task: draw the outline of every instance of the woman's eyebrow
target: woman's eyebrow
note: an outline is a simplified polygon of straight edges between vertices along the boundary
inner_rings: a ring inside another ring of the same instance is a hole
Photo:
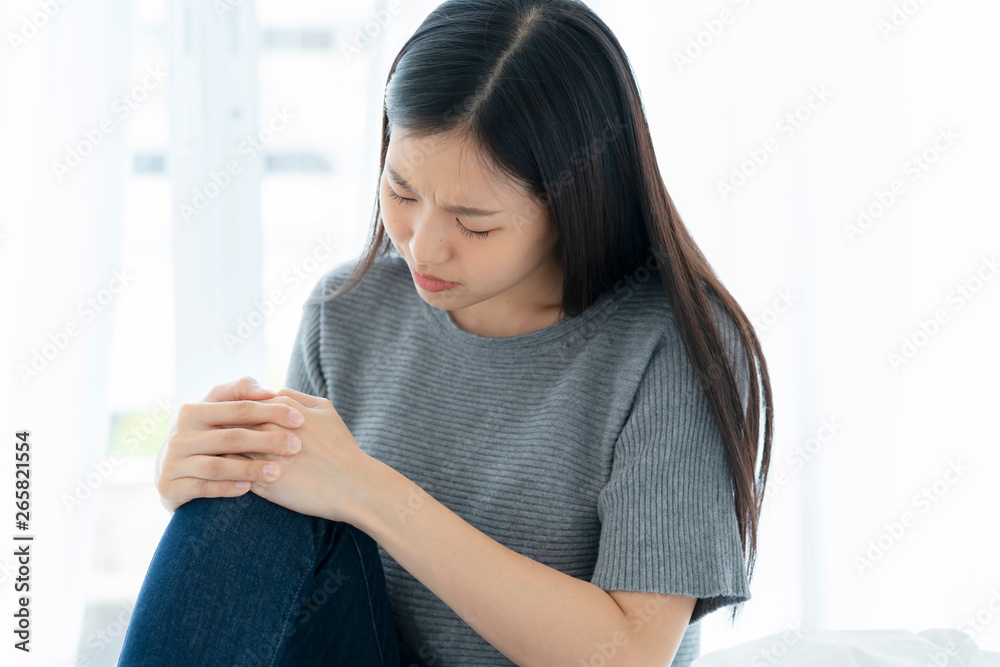
[[[501,211],[491,211],[460,205],[453,205],[451,206],[442,206],[443,209],[456,215],[461,215],[469,217],[488,217],[503,212]],[[389,177],[400,186],[409,191],[419,194],[419,192],[414,188],[394,170],[391,164],[386,163],[386,167]]]

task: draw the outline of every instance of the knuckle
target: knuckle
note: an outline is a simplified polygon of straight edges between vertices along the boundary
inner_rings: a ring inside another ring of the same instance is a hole
[[[255,402],[247,400],[242,400],[235,403],[235,411],[237,416],[242,419],[248,418],[254,410],[255,406]]]
[[[170,480],[174,479],[174,465],[172,459],[165,458],[161,463],[158,480],[157,481],[157,488],[160,490],[165,490]]]
[[[194,485],[194,490],[196,497],[210,497],[210,485],[208,480],[202,479],[196,479]]]
[[[189,403],[185,403],[180,405],[177,412],[177,418],[178,422],[183,421],[189,421],[192,416],[192,410],[193,406]]]
[[[226,400],[226,397],[232,393],[233,389],[232,390],[233,383],[229,382],[213,386],[203,400],[206,402],[217,402]]]
[[[223,429],[222,441],[226,449],[233,450],[238,450],[243,439],[243,437],[241,429],[235,428]]]
[[[161,444],[161,448],[164,453],[164,459],[169,457],[178,450],[178,438],[177,433],[167,436]]]
[[[206,475],[206,479],[220,479],[222,475],[224,462],[222,458],[214,456],[211,456],[205,465]]]
[[[190,443],[190,438],[179,432],[169,436],[166,440],[164,446],[165,447],[164,458],[165,459],[183,455],[184,452],[189,449]]]

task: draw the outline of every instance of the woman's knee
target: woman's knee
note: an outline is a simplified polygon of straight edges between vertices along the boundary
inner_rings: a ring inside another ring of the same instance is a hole
[[[167,530],[171,534],[174,547],[184,550],[186,557],[196,558],[208,549],[215,550],[230,544],[234,549],[247,542],[258,543],[263,539],[272,540],[298,540],[310,537],[316,531],[310,517],[287,509],[251,492],[247,492],[241,496],[231,497],[195,498],[177,508]]]

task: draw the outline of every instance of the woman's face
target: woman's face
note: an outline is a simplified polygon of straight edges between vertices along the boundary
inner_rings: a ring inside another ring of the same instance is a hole
[[[469,321],[484,323],[508,315],[524,320],[561,304],[561,272],[555,252],[556,239],[546,211],[527,189],[514,183],[498,181],[482,167],[483,163],[472,142],[438,136],[419,139],[393,136],[389,144],[379,192],[382,221],[396,250],[412,270],[457,284],[440,291],[414,277],[416,291],[430,304],[453,312],[468,309]],[[407,200],[399,202],[392,193]]]

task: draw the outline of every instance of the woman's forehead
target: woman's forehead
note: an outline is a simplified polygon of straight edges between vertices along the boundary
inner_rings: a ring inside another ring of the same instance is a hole
[[[526,188],[501,174],[489,161],[471,140],[439,135],[425,137],[391,137],[386,160],[387,171],[394,181],[419,194],[429,188],[451,202],[473,207],[495,210],[501,205],[508,209],[515,207],[514,200],[525,198],[529,194]]]

